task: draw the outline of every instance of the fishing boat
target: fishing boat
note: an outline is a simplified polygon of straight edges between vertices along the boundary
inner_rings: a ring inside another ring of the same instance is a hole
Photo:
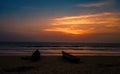
[[[74,63],[79,63],[80,62],[80,58],[77,57],[70,54],[66,52],[62,51],[62,57],[67,60]]]

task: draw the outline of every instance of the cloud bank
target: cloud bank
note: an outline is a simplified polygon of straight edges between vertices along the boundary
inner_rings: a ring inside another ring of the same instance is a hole
[[[119,14],[112,12],[102,12],[104,13],[90,14],[83,15],[71,16],[67,16],[53,19],[51,25],[51,27],[43,30],[46,31],[54,31],[67,33],[76,34],[80,34],[93,33],[97,33],[95,32],[100,33],[108,33],[119,32],[118,29],[120,29],[120,25],[119,24],[120,18],[116,16]]]

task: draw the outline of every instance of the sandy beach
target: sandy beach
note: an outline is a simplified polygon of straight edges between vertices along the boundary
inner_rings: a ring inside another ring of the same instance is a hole
[[[0,56],[0,74],[120,74],[120,57],[118,56],[80,56],[81,62],[78,64],[73,63],[69,62],[61,57],[59,56],[41,56],[41,60],[37,62],[31,62],[30,60],[26,60],[20,59],[23,57],[21,56]]]

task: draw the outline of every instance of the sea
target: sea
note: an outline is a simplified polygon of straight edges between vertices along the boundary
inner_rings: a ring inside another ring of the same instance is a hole
[[[0,56],[31,56],[33,52],[37,49],[39,50],[42,56],[62,56],[62,53],[60,52],[64,51],[73,55],[78,56],[120,56],[120,43],[83,43],[67,42],[0,42]]]

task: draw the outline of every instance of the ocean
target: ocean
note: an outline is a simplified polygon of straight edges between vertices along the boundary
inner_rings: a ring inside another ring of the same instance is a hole
[[[60,56],[62,55],[61,52],[64,51],[77,56],[120,56],[120,43],[82,43],[66,42],[0,42],[0,56],[28,56],[32,55],[32,54],[36,49],[40,49],[39,50],[41,53],[41,55],[46,56]]]

